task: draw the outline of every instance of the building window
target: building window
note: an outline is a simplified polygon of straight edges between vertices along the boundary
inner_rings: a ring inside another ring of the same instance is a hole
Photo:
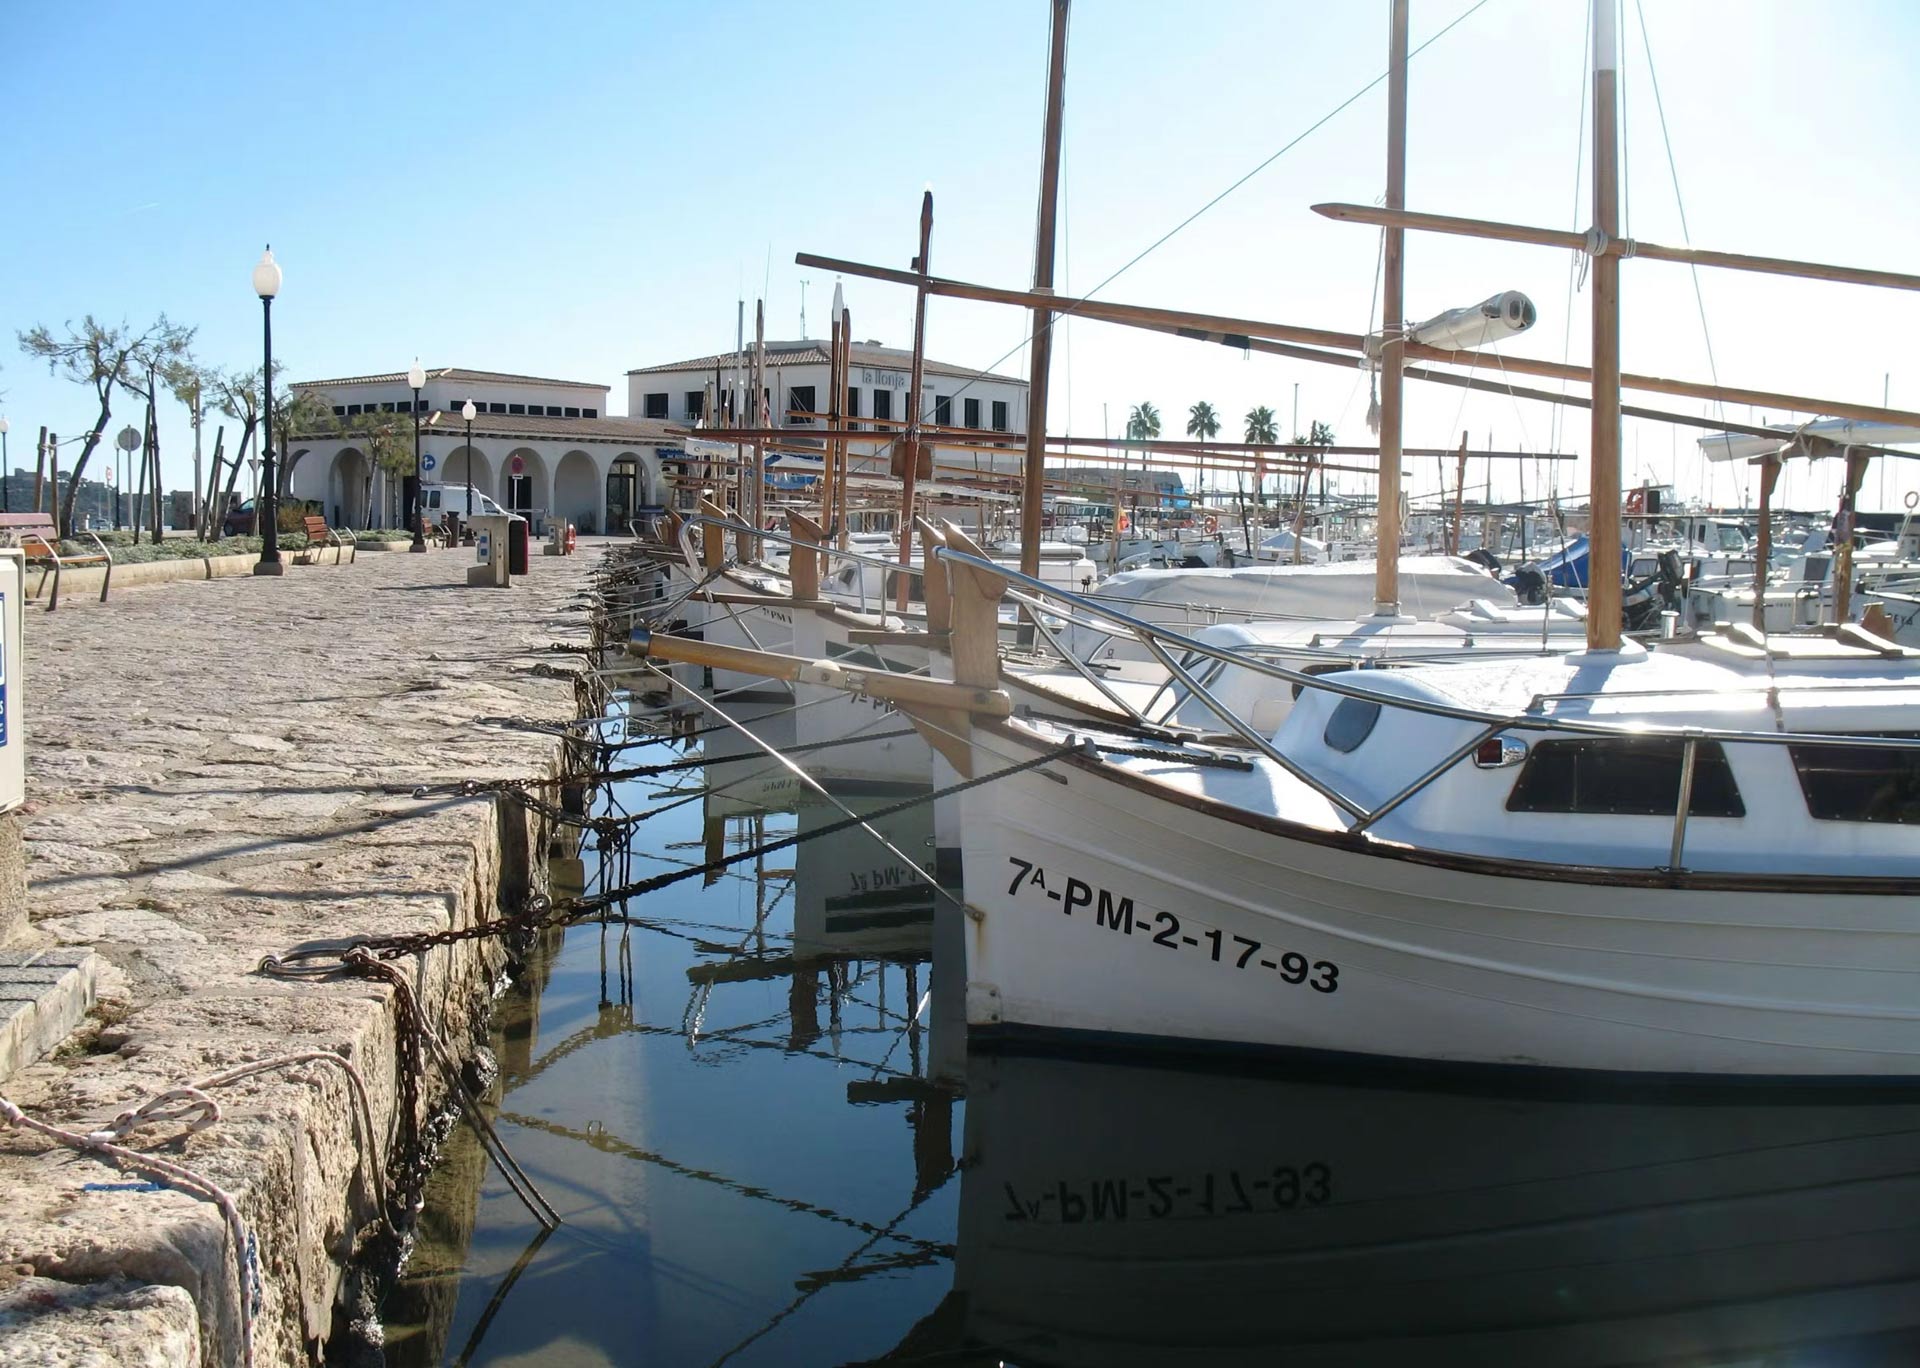
[[[794,386],[788,389],[788,414],[790,422],[799,425],[811,425],[815,411],[815,386]]]
[[[525,405],[517,403],[508,403],[507,410],[510,415],[524,415],[526,410]]]
[[[968,397],[963,402],[963,426],[973,429],[978,429],[981,425],[981,405],[979,399]]]
[[[1672,816],[1678,801],[1684,743],[1679,737],[1644,737],[1624,739],[1545,740],[1535,743],[1505,804],[1508,811],[1539,813]],[[1698,742],[1689,814],[1693,817],[1744,817],[1744,804],[1720,744]]]
[[[345,406],[333,406],[332,411],[336,417],[344,418],[347,414],[347,410]]]
[[[645,394],[643,401],[643,417],[650,419],[667,419],[669,410],[669,395],[664,392]]]
[[[347,406],[346,413],[347,416],[359,416],[362,412],[362,406],[357,404]]]
[[[551,417],[562,417],[562,408],[559,406],[545,406],[545,415]]]
[[[1009,407],[1007,402],[995,400],[991,406],[992,430],[1002,432],[1009,431]]]
[[[563,416],[569,418],[576,418],[580,417],[580,409],[577,407],[565,407]]]
[[[846,426],[857,431],[860,425],[857,421],[850,421],[857,419],[860,415],[860,392],[857,387],[849,386],[846,391],[844,405],[844,417],[847,421]]]
[[[935,395],[933,402],[933,422],[940,426],[952,426],[952,397]]]
[[[494,414],[503,414],[507,412],[507,405],[499,402],[491,402],[484,406],[487,411]]]
[[[685,405],[684,415],[687,421],[699,421],[704,415],[704,391],[689,391],[685,393]]]
[[[892,391],[885,389],[876,388],[873,393],[873,417],[877,419],[888,420],[892,419]]]
[[[592,419],[598,417],[597,409],[593,408],[582,408],[582,417]]]
[[[1818,820],[1882,823],[1920,825],[1920,750],[1905,748],[1836,747],[1810,744],[1788,746],[1811,816]]]

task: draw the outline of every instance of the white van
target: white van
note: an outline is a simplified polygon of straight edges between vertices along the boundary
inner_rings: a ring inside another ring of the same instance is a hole
[[[463,519],[468,516],[467,489],[465,485],[452,486],[422,483],[420,494],[424,519],[428,522],[439,522],[444,513],[450,511],[459,514]],[[505,516],[519,518],[519,514],[511,514],[478,488],[472,491],[471,515],[476,516]]]

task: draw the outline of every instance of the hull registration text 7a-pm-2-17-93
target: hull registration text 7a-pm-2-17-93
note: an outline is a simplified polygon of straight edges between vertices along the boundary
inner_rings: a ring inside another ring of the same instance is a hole
[[[1087,924],[1129,936],[1145,936],[1150,944],[1180,952],[1194,950],[1231,969],[1273,972],[1284,984],[1306,986],[1328,995],[1339,990],[1339,966],[1329,960],[1309,960],[1297,951],[1286,951],[1238,934],[1228,935],[1217,928],[1201,928],[1194,935],[1195,922],[1171,911],[1138,905],[1134,896],[1123,895],[1075,876],[1066,877],[1057,888],[1048,885],[1046,869],[1037,862],[1009,855],[1014,872],[1007,891],[1011,898],[1026,894],[1043,897],[1058,905],[1062,914],[1071,917],[1077,911],[1093,910]]]

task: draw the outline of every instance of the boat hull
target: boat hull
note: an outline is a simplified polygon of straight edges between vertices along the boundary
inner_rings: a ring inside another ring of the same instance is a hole
[[[968,1021],[982,1036],[1044,1034],[1098,1041],[1260,1051],[1410,1070],[1492,1069],[1529,1077],[1572,1071],[1667,1079],[1907,1080],[1920,1075],[1920,1019],[1915,1010],[1914,897],[1885,892],[1811,892],[1661,878],[1647,871],[1559,871],[1440,856],[1255,818],[1095,760],[1072,759],[997,780],[961,795],[960,826],[968,904]],[[981,775],[1043,752],[1060,737],[1009,724],[975,729],[974,772]]]

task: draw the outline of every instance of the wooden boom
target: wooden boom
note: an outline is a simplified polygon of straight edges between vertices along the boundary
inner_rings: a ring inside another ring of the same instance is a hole
[[[626,648],[631,655],[757,675],[768,678],[816,685],[908,706],[921,706],[999,718],[1011,715],[1011,698],[1003,689],[975,687],[921,676],[849,667],[837,661],[812,659],[636,630]]]

